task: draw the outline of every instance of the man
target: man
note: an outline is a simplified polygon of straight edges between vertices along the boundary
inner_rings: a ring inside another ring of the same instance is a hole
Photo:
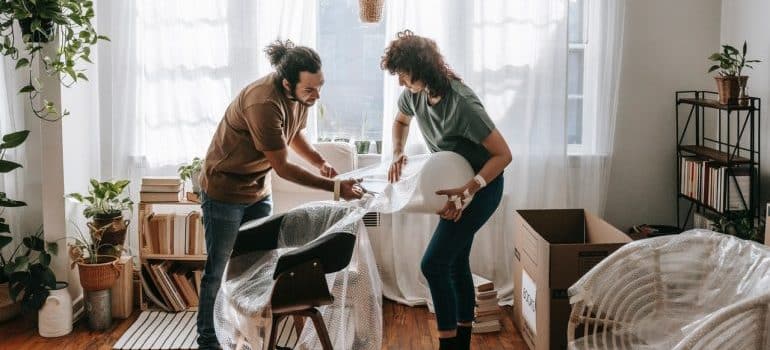
[[[208,255],[201,284],[199,311],[197,323],[200,349],[220,349],[213,327],[213,307],[224,270],[240,226],[243,222],[267,216],[272,212],[271,190],[267,174],[272,168],[280,176],[298,184],[331,191],[338,190],[340,197],[347,200],[361,198],[362,192],[355,179],[340,181],[337,187],[332,179],[338,173],[313,147],[304,134],[308,110],[320,96],[320,90],[324,82],[320,58],[316,52],[307,47],[295,46],[288,40],[274,42],[265,50],[275,71],[245,87],[227,108],[208,149],[201,177],[201,205],[205,230],[205,239]],[[287,160],[287,146],[320,170],[320,177]]]

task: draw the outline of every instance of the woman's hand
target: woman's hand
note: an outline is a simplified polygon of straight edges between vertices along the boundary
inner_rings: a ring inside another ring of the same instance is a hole
[[[468,188],[465,186],[457,188],[436,191],[436,195],[446,195],[448,199],[443,208],[436,213],[443,219],[450,220],[455,222],[459,221],[462,216],[462,212],[465,206],[467,199],[466,195]]]
[[[403,167],[407,164],[407,157],[405,154],[401,154],[396,156],[391,164],[389,168],[388,175],[388,179],[390,183],[394,183],[400,180],[402,172]]]

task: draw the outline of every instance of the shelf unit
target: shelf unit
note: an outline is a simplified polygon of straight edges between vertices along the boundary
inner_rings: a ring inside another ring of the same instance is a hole
[[[150,306],[151,301],[144,297],[145,292],[143,287],[147,283],[144,276],[145,265],[149,262],[157,263],[165,261],[178,262],[197,265],[202,269],[207,257],[206,255],[188,254],[159,254],[151,252],[145,239],[148,233],[144,232],[145,228],[144,224],[148,216],[153,212],[153,208],[158,206],[165,207],[171,206],[180,207],[188,207],[184,210],[196,210],[190,207],[199,207],[201,203],[186,200],[175,202],[140,202],[138,206],[138,219],[141,224],[138,226],[139,246],[140,274],[141,278],[142,288],[139,288],[140,292],[140,310],[147,310]],[[197,307],[188,307],[187,310],[197,310]],[[168,309],[165,306],[155,305],[163,309]],[[163,300],[161,296],[157,294],[156,298]]]
[[[676,91],[677,199],[677,225],[682,229],[687,229],[690,218],[696,213],[708,217],[717,218],[745,211],[747,215],[753,218],[752,223],[757,226],[762,219],[760,199],[760,141],[761,99],[754,97],[748,97],[746,105],[726,105],[718,103],[718,94],[713,91]],[[702,163],[701,174],[707,173],[706,169],[718,169],[724,172],[724,176],[719,176],[715,182],[711,182],[713,175],[701,175],[696,179],[693,173],[684,174],[682,162],[693,160]],[[697,184],[692,196],[693,186],[688,187],[688,193],[683,193],[683,176],[689,176],[688,180]],[[748,192],[741,191],[740,176],[742,181],[748,177]],[[731,198],[735,198],[740,205],[740,209],[731,208]],[[682,218],[682,202],[688,205],[687,214]]]

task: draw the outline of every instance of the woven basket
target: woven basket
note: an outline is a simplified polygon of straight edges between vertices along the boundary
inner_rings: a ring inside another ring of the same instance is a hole
[[[117,266],[118,259],[116,257],[108,256],[98,257],[98,263],[94,264],[89,264],[81,262],[77,263],[79,272],[81,285],[85,291],[97,291],[111,288],[116,281],[120,273],[120,269]]]
[[[379,22],[382,16],[382,12],[384,5],[384,0],[359,0],[359,14],[360,20],[364,23],[375,23]]]

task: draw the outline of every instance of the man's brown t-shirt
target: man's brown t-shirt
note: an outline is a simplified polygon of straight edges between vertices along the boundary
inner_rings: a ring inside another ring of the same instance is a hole
[[[228,107],[218,127],[207,152],[201,177],[201,186],[206,195],[215,200],[233,203],[250,204],[265,198],[271,192],[268,174],[271,167],[263,152],[283,149],[306,126],[307,108],[303,105],[289,100],[278,87],[275,82],[275,73],[266,76],[252,83],[242,90]]]

